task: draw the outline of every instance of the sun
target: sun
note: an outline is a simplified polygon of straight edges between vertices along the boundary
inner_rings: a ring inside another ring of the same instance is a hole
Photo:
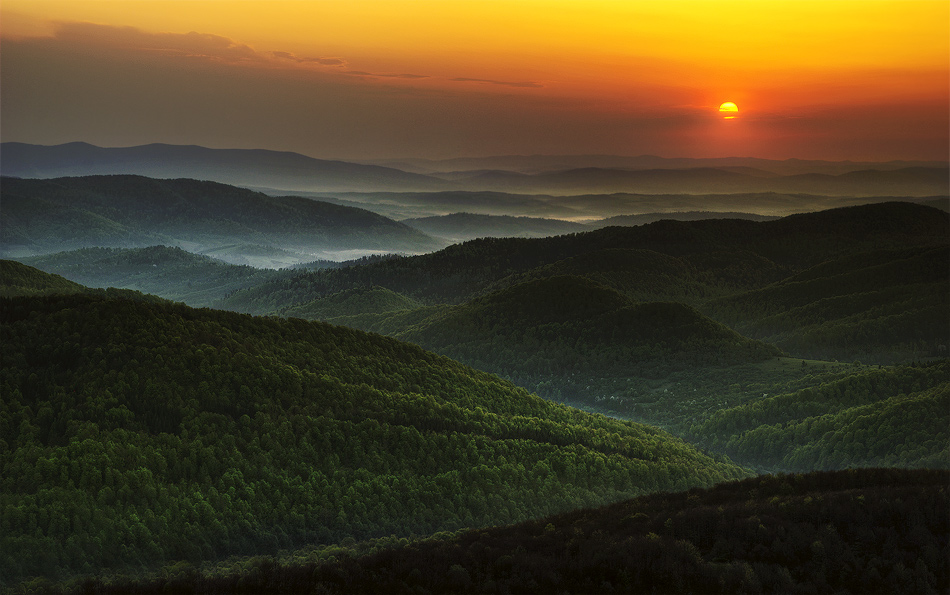
[[[719,107],[719,112],[723,115],[724,119],[734,119],[738,113],[738,109],[737,105],[733,102],[723,102]]]

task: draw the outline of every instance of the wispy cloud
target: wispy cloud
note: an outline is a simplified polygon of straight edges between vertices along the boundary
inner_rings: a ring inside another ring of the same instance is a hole
[[[495,85],[519,88],[541,88],[545,85],[532,81],[502,81],[498,80],[475,78],[459,77],[450,79],[455,82],[470,82]]]
[[[342,73],[355,76],[368,77],[396,78],[401,79],[421,79],[432,78],[428,75],[426,75],[407,73],[374,73],[363,71],[353,70],[349,70]]]
[[[57,24],[55,39],[67,43],[79,43],[128,52],[142,52],[174,57],[203,60],[234,65],[309,65],[321,67],[345,67],[346,61],[339,57],[315,57],[301,56],[285,51],[275,51],[263,52],[224,36],[196,32],[182,33],[154,33],[131,27],[118,27],[91,23],[66,22]]]
[[[302,64],[316,64],[324,66],[343,66],[347,62],[341,58],[335,57],[301,57],[289,52],[281,51],[272,51],[271,54],[278,59],[287,60]]]

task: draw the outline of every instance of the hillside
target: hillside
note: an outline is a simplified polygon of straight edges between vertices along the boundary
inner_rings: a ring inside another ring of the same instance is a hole
[[[314,253],[357,249],[383,251],[425,251],[444,245],[409,227],[367,211],[295,197],[275,197],[223,184],[185,179],[162,180],[135,176],[92,176],[47,180],[4,178],[1,189],[4,208],[4,224],[0,234],[0,248],[5,253],[23,256],[90,247],[141,247],[160,244],[183,247],[195,252],[238,244],[274,246],[300,253],[299,261],[315,260]]]
[[[281,311],[283,316],[302,318],[312,320],[325,320],[367,314],[382,314],[396,311],[413,310],[421,305],[416,301],[386,289],[373,287],[366,289],[361,288],[357,289],[347,290],[303,304],[291,307]]]
[[[122,249],[118,248],[90,248],[19,259],[23,262],[48,272],[64,276],[86,286],[125,288],[157,295],[196,307],[210,306],[234,291],[275,279],[289,277],[297,273],[232,265],[210,257],[193,254],[180,249],[163,246],[154,246],[145,248]]]
[[[728,375],[723,368],[769,360],[781,354],[775,347],[745,338],[683,304],[668,302],[633,302],[615,290],[580,276],[553,276],[521,283],[459,305],[415,307],[400,303],[387,312],[377,307],[345,315],[298,306],[281,312],[285,315],[301,315],[391,336],[417,344],[477,368],[495,373],[547,398],[578,406],[617,410],[623,404],[625,416],[634,413],[632,402],[616,402],[617,395],[650,394],[654,383],[676,373]],[[358,289],[315,300],[315,304],[343,301]],[[655,424],[665,417],[637,411],[636,418]],[[602,400],[613,395],[610,409]]]
[[[483,215],[468,213],[457,213],[443,216],[404,219],[402,222],[429,235],[445,238],[454,243],[484,237],[522,237],[527,238],[552,236],[589,230],[586,225],[561,220],[526,217],[516,217],[501,215]]]
[[[19,295],[41,295],[61,293],[76,293],[84,290],[83,286],[58,275],[52,275],[45,272],[18,262],[7,260],[0,260],[0,297],[9,297]]]
[[[747,465],[790,471],[863,467],[950,468],[950,359],[924,365],[871,370],[795,392],[776,395],[693,419],[685,435],[702,446],[724,453]]]
[[[770,342],[800,357],[888,362],[943,355],[950,340],[950,244],[934,247],[904,248],[872,251],[831,260],[764,287],[712,300],[702,305],[700,309],[746,335]]]
[[[50,178],[76,176],[131,174],[159,178],[192,178],[242,186],[268,186],[285,190],[298,189],[325,191],[412,190],[440,189],[446,185],[440,180],[387,167],[317,159],[290,152],[236,149],[214,149],[197,146],[154,144],[130,147],[99,147],[81,142],[50,146],[5,142],[0,147],[3,154],[2,175],[29,178]]]
[[[290,561],[256,559],[211,573],[171,571],[145,582],[121,579],[80,584],[88,593],[232,592],[239,588],[257,592],[312,593],[384,592],[389,593],[866,593],[942,593],[950,589],[950,523],[948,519],[950,474],[946,472],[871,469],[781,476],[764,476],[687,492],[647,496],[593,510],[582,510],[510,526],[468,532],[400,545],[382,545],[376,552]]]
[[[592,255],[609,249],[640,252],[611,252],[618,268],[601,281],[625,293],[644,295],[637,285],[650,282],[658,269],[664,269],[673,289],[665,298],[657,291],[653,299],[669,299],[695,304],[712,297],[760,288],[831,259],[854,256],[867,251],[918,246],[942,246],[950,234],[950,219],[945,211],[908,203],[886,203],[836,209],[761,222],[735,220],[661,221],[636,227],[612,227],[590,232],[538,239],[492,238],[470,241],[430,254],[392,260],[365,267],[311,273],[288,282],[271,283],[237,293],[224,303],[226,307],[262,314],[355,287],[380,286],[429,304],[462,302],[536,275],[534,270],[572,259],[587,258],[587,264],[596,259]],[[673,281],[683,270],[690,273],[684,282]],[[637,264],[619,255],[625,254],[647,267],[642,273]],[[578,266],[558,272],[576,274]]]
[[[723,212],[709,211],[676,211],[674,212],[644,213],[631,215],[619,215],[592,222],[587,225],[592,228],[601,228],[611,226],[631,226],[642,225],[666,219],[682,221],[691,221],[709,219],[743,219],[755,221],[767,221],[778,219],[778,216],[730,211]]]
[[[445,215],[461,212],[485,215],[559,219],[570,221],[593,221],[616,216],[620,217],[681,212],[731,212],[749,214],[739,218],[773,217],[882,202],[911,202],[946,209],[950,193],[944,190],[932,196],[908,197],[897,190],[891,195],[876,191],[873,195],[837,195],[773,192],[744,192],[716,193],[705,190],[689,194],[678,192],[650,193],[629,191],[574,194],[564,195],[536,192],[529,193],[486,191],[472,191],[336,193],[296,191],[290,192],[260,187],[255,189],[277,196],[289,193],[343,205],[366,209],[397,220]]]
[[[675,303],[634,303],[612,290],[582,277],[564,276],[523,283],[452,308],[394,334],[398,338],[419,344],[474,366],[513,378],[615,375],[658,377],[675,368],[713,364],[722,365],[774,357],[778,351],[763,344],[757,344],[704,317],[690,307]]]
[[[275,554],[279,549],[391,535],[406,536],[518,521],[582,506],[592,506],[658,490],[683,489],[743,476],[745,471],[728,462],[714,460],[659,429],[578,411],[546,401],[506,382],[405,343],[344,328],[294,319],[259,318],[169,303],[116,299],[101,295],[64,295],[0,299],[0,437],[0,508],[5,527],[0,536],[0,567],[5,585],[29,576],[64,577],[74,573],[150,567],[173,559],[198,563],[238,554]]]

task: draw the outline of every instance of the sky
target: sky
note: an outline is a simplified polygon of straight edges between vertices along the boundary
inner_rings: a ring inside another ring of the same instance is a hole
[[[649,154],[667,157],[750,157],[877,161],[950,159],[950,1],[876,0],[339,0],[2,0],[0,7],[0,140],[45,144],[83,141],[102,146],[130,146],[156,142],[224,148],[258,148],[293,151],[319,158],[369,160],[408,157],[440,158],[518,154]],[[739,106],[727,119],[718,107],[726,101]]]

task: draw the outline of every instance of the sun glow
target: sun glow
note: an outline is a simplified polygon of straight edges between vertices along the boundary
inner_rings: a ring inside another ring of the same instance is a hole
[[[738,113],[738,109],[737,105],[733,102],[723,102],[719,107],[719,113],[723,115],[724,119],[734,119]]]

